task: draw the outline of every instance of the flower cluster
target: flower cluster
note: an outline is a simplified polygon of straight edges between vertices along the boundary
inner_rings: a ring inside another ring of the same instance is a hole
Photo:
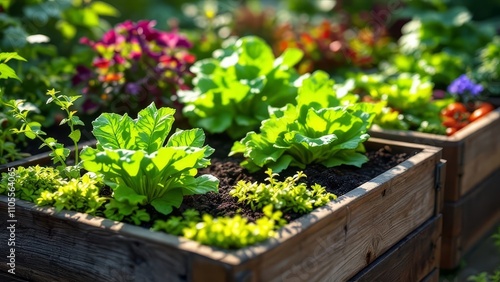
[[[115,112],[128,112],[143,108],[144,105],[154,102],[159,106],[176,106],[176,93],[178,89],[188,89],[188,82],[192,76],[188,69],[195,60],[195,56],[190,53],[191,43],[175,31],[165,32],[155,29],[155,21],[142,20],[138,22],[126,21],[105,33],[99,41],[95,42],[83,37],[80,42],[91,47],[96,54],[93,60],[91,68],[79,66],[73,80],[73,85],[83,85],[83,94],[86,99],[82,109],[87,112],[92,112],[102,107]]]
[[[459,100],[466,102],[472,100],[477,100],[477,99],[483,90],[483,86],[479,84],[475,84],[465,73],[456,79],[448,86],[447,91],[454,96]]]
[[[304,58],[299,66],[299,72],[304,73],[319,69],[330,72],[340,67],[348,67],[370,68],[377,64],[388,50],[389,38],[385,29],[373,29],[367,28],[357,29],[348,27],[344,24],[331,22],[326,19],[320,23],[315,25],[314,24],[301,28],[301,26],[295,27],[290,24],[284,24],[277,29],[276,36],[278,42],[275,45],[275,52],[279,54],[288,48],[293,47],[299,48],[305,53]]]

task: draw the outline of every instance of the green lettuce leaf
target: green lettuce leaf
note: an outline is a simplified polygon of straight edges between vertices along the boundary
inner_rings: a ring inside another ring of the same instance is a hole
[[[209,157],[214,151],[210,146],[204,146],[205,136],[201,129],[183,130],[178,130],[167,139],[173,123],[175,110],[168,108],[157,109],[153,103],[139,113],[137,119],[133,120],[126,115],[122,116],[115,114],[103,114],[93,122],[93,131],[98,141],[98,145],[96,149],[88,147],[81,151],[82,167],[89,171],[102,174],[105,183],[113,189],[115,200],[136,205],[152,205],[158,212],[166,214],[170,213],[174,207],[179,207],[185,195],[199,194],[218,191],[218,181],[215,177],[204,175],[197,177],[197,169],[207,167],[210,163]]]
[[[194,90],[178,91],[180,101],[185,105],[183,112],[193,126],[200,127],[211,133],[219,133],[226,132],[232,139],[240,138],[250,131],[258,129],[261,121],[269,117],[269,108],[282,107],[289,103],[295,103],[295,97],[297,93],[297,85],[300,77],[292,66],[299,62],[304,54],[298,49],[289,49],[276,59],[270,46],[261,39],[254,36],[248,36],[239,39],[235,43],[215,52],[213,57],[196,62],[190,70],[197,76],[193,79]]]

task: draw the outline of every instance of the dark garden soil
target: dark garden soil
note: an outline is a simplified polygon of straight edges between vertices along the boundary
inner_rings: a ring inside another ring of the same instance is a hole
[[[179,210],[174,213],[178,214],[189,208],[194,208],[202,214],[206,213],[216,216],[232,216],[238,213],[252,221],[262,216],[261,212],[254,212],[248,206],[237,202],[237,199],[229,195],[229,192],[236,183],[241,180],[262,182],[268,176],[261,172],[251,174],[239,165],[242,159],[234,157],[227,157],[231,147],[232,143],[227,142],[228,138],[224,136],[208,136],[207,143],[216,150],[211,159],[213,163],[207,168],[198,171],[202,174],[212,174],[220,180],[219,193],[210,193],[203,195],[186,196]],[[306,182],[310,185],[317,183],[325,187],[327,191],[338,196],[343,195],[407,159],[410,155],[403,153],[393,154],[390,147],[386,146],[380,150],[367,152],[369,161],[360,168],[352,166],[343,166],[331,168],[327,168],[321,165],[310,165],[303,170],[307,177]],[[279,180],[283,180],[285,177],[293,175],[300,169],[290,168],[280,174]],[[299,214],[289,213],[284,214],[284,218],[289,221],[299,217]]]

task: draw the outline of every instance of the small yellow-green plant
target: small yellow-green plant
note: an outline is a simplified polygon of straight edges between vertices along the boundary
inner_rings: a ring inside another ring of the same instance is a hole
[[[257,219],[255,223],[250,222],[245,218],[239,215],[232,217],[218,217],[214,218],[208,214],[204,214],[201,218],[198,212],[193,210],[188,210],[183,213],[184,218],[178,217],[171,217],[168,221],[157,220],[153,226],[153,230],[158,231],[164,231],[176,235],[180,235],[203,244],[228,249],[234,249],[241,248],[261,242],[274,236],[277,229],[285,224],[281,211],[273,211],[272,204],[263,208],[264,217]]]
[[[255,182],[239,181],[229,193],[238,199],[238,201],[247,204],[254,210],[260,209],[268,205],[272,205],[274,209],[286,212],[292,211],[303,214],[312,211],[314,208],[322,206],[332,200],[336,199],[336,195],[326,192],[326,188],[316,183],[308,188],[306,183],[299,183],[300,179],[307,177],[302,171],[297,172],[294,176],[288,177],[283,181],[279,181],[275,178],[278,174],[273,173],[271,169],[267,169],[266,174],[270,177],[266,178],[268,184]]]
[[[106,198],[100,196],[99,193],[102,186],[102,180],[89,173],[85,174],[80,178],[67,180],[62,176],[60,171],[52,167],[42,167],[37,165],[28,167],[20,167],[11,170],[7,173],[2,173],[0,183],[0,193],[12,197],[28,201],[33,202],[40,206],[54,206],[58,212],[63,209],[87,213],[93,215],[99,210],[106,200]]]
[[[59,171],[51,167],[43,167],[36,165],[37,166],[23,167],[19,167],[7,173],[2,173],[0,184],[0,194],[8,195],[8,192],[14,192],[16,198],[32,202],[39,198],[43,191],[54,191],[60,186],[66,184],[66,183],[61,176]],[[10,181],[13,177],[16,181]],[[13,186],[14,191],[11,190]]]
[[[98,195],[103,182],[96,178],[94,174],[86,173],[79,179],[72,179],[67,183],[58,187],[55,191],[46,190],[42,192],[35,202],[38,206],[51,206],[55,207],[57,211],[61,211],[63,209],[74,211],[88,213],[86,214],[94,215],[107,199]]]

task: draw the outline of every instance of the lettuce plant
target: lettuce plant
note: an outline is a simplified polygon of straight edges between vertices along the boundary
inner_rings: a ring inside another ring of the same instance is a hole
[[[208,157],[215,151],[207,145],[203,146],[205,139],[204,132],[200,129],[178,130],[167,139],[172,127],[175,110],[167,107],[157,109],[153,102],[149,106],[139,112],[137,119],[133,119],[126,114],[102,113],[93,123],[93,133],[97,140],[96,149],[88,147],[81,151],[82,167],[89,171],[102,174],[105,183],[113,189],[113,198],[120,202],[127,202],[133,205],[151,205],[160,213],[169,214],[174,207],[179,207],[185,195],[200,194],[218,190],[218,181],[213,175],[203,175],[196,177],[198,168],[204,168],[210,164]]]
[[[268,205],[272,205],[275,210],[280,210],[284,212],[292,211],[303,214],[312,211],[314,208],[322,206],[332,200],[336,199],[336,195],[326,192],[325,188],[318,184],[308,187],[306,183],[298,183],[301,179],[307,177],[304,173],[300,171],[291,177],[287,177],[284,181],[278,181],[275,177],[279,175],[273,173],[271,169],[266,170],[268,184],[255,182],[254,183],[241,180],[237,183],[229,193],[233,196],[237,198],[239,202],[243,202],[249,205],[254,210],[259,210]]]
[[[290,104],[271,113],[270,118],[262,122],[260,133],[250,132],[242,139],[233,145],[230,154],[242,153],[245,159],[241,164],[251,171],[256,171],[266,166],[270,168],[275,172],[279,172],[291,165],[302,169],[310,163],[319,163],[329,167],[345,164],[359,166],[368,160],[364,153],[362,143],[370,137],[366,133],[374,118],[377,105],[365,103],[358,103],[345,106],[335,106],[342,102],[335,98],[332,88],[328,87],[328,80],[325,73],[319,73],[309,78],[305,79],[299,93],[297,106]],[[327,92],[320,93],[318,89],[322,89]],[[333,93],[327,95],[328,91]]]
[[[384,101],[390,109],[389,111],[384,110],[378,114],[374,123],[383,128],[392,129],[415,130],[428,133],[445,134],[445,128],[441,123],[440,112],[442,108],[453,101],[453,99],[433,99],[434,84],[428,76],[421,76],[417,74],[407,73],[402,73],[392,76],[387,76],[380,74],[367,74],[359,73],[353,75],[351,79],[345,84],[350,84],[350,88],[349,92],[367,96],[369,99],[377,101]]]
[[[271,48],[261,39],[253,36],[239,38],[235,43],[215,52],[213,57],[196,62],[190,70],[197,76],[193,79],[194,90],[179,91],[179,98],[184,105],[183,112],[193,126],[201,127],[211,133],[220,133],[225,132],[232,138],[240,138],[248,131],[257,129],[261,121],[269,117],[268,107],[281,107],[289,103],[293,103],[297,92],[296,82],[300,78],[293,67],[303,56],[300,50],[291,48],[286,50],[280,57],[275,58]]]

